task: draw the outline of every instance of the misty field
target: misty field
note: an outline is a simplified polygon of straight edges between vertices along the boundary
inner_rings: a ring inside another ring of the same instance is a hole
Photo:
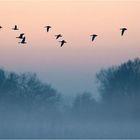
[[[91,93],[86,92],[76,95],[71,104],[67,104],[64,99],[62,94],[60,93],[50,85],[42,82],[37,78],[36,74],[29,73],[17,74],[13,72],[8,72],[2,69],[0,71],[0,138],[68,138],[122,138],[140,138],[140,59],[136,58],[118,66],[114,66],[110,68],[106,69],[102,69],[96,76],[98,84],[98,91],[100,95],[100,100],[96,100]]]

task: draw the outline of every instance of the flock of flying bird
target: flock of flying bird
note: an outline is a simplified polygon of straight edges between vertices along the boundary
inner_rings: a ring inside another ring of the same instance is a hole
[[[15,37],[20,39],[22,40],[18,43],[24,44],[28,43],[26,42],[26,38],[24,33],[22,33],[17,37]],[[120,28],[121,32],[121,36],[123,36],[125,31],[128,29],[126,28]],[[92,34],[91,37],[91,39],[93,42],[98,35],[96,34]],[[60,46],[61,47],[66,43],[68,43],[64,40],[58,41],[61,43]],[[50,30],[50,28],[53,28],[50,26],[45,26],[44,29],[45,27],[48,33]],[[56,39],[58,39],[62,37],[62,35],[61,34],[57,34],[56,36],[55,34]],[[12,30],[19,30],[16,24],[13,29],[12,27]],[[1,29],[4,27],[0,26],[0,30]]]

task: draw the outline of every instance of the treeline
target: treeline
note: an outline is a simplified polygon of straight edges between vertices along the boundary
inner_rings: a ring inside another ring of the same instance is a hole
[[[97,102],[92,96],[90,93],[84,93],[80,95],[77,96],[74,102],[73,106],[73,110],[75,110],[78,114],[79,116],[83,117],[82,116],[86,115],[91,117],[91,119],[96,118],[100,120],[110,121],[113,120],[125,121],[129,120],[134,121],[140,120],[140,59],[138,58],[137,58],[133,60],[129,60],[129,61],[118,66],[114,66],[108,69],[102,69],[96,76],[98,84],[98,88],[101,99],[101,100]],[[79,115],[80,114],[80,113],[85,115],[83,115]]]
[[[49,85],[40,81],[35,74],[29,73],[18,74],[0,69],[0,125],[0,138],[19,138],[20,135],[23,138],[85,138],[89,138],[86,136],[91,136],[90,138],[100,138],[100,132],[102,129],[108,133],[101,136],[109,136],[105,138],[110,138],[111,134],[107,132],[112,130],[114,135],[115,136],[111,138],[117,138],[115,137],[120,129],[124,130],[124,125],[121,127],[124,122],[127,122],[127,126],[125,128],[137,126],[133,124],[139,124],[140,118],[140,59],[136,58],[118,66],[114,66],[108,69],[103,69],[96,75],[98,86],[99,93],[101,97],[100,101],[95,100],[91,93],[83,93],[79,94],[75,97],[73,102],[71,106],[64,104],[63,99],[63,95]],[[112,122],[121,122],[122,124],[117,126],[116,131],[113,130],[114,126],[108,127],[109,122],[112,126]],[[128,122],[134,123],[129,125]],[[90,131],[88,128],[85,127],[90,127]],[[131,137],[124,137],[127,138],[133,138]],[[24,130],[22,133],[22,128]],[[87,133],[87,129],[89,133]],[[133,133],[136,137],[135,133]]]
[[[30,73],[17,74],[13,72],[8,72],[2,69],[0,71],[0,109],[2,109],[5,113],[6,111],[9,112],[10,110],[10,113],[14,112],[14,113],[19,110],[22,111],[32,111],[33,109],[37,111],[41,110],[47,112],[47,111],[55,109],[54,111],[55,111],[61,99],[61,97],[59,93],[53,88],[49,85],[41,82],[37,77],[36,74]]]
[[[83,93],[76,96],[73,103],[71,107],[68,107],[70,111],[76,112],[73,114],[83,114],[92,117],[96,115],[101,117],[98,113],[100,112],[105,114],[109,113],[109,116],[114,115],[113,114],[119,117],[126,115],[125,117],[131,116],[139,118],[140,112],[140,82],[140,59],[136,58],[135,60],[131,60],[118,66],[114,66],[108,69],[103,69],[96,75],[99,87],[98,86],[100,97],[101,95],[101,100],[97,102],[93,97],[91,93]],[[43,83],[37,78],[36,74],[29,73],[17,74],[13,72],[8,72],[0,68],[0,108],[12,107],[16,107],[20,109],[36,109],[40,108],[46,111],[55,109],[54,112],[58,109],[62,110],[66,108],[66,106],[63,106],[63,95],[49,85],[45,83]],[[125,112],[130,111],[129,115]],[[119,116],[119,112],[122,113],[121,116]],[[114,107],[114,112],[113,110]]]

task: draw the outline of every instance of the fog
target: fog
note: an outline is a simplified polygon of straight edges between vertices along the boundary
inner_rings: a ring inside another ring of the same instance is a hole
[[[105,69],[100,70],[96,75],[96,79],[98,83],[98,93],[100,97],[100,100],[96,100],[92,93],[86,92],[80,93],[73,97],[66,97],[50,85],[46,83],[41,82],[38,78],[36,74],[29,73],[25,73],[19,74],[13,72],[9,72],[3,69],[0,70],[0,134],[0,138],[9,138],[13,139],[18,138],[37,138],[35,139],[48,138],[59,139],[64,138],[75,139],[79,138],[83,139],[94,138],[102,138],[107,139],[112,138],[119,139],[140,138],[140,132],[139,134],[140,126],[140,58],[133,59],[135,60],[130,60],[125,63]],[[69,102],[68,99],[72,99]]]

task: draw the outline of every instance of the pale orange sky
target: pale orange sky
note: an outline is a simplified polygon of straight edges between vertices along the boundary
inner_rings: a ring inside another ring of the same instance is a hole
[[[4,27],[0,32],[0,66],[8,70],[20,72],[28,71],[35,72],[39,75],[41,79],[50,83],[62,93],[68,92],[73,94],[76,92],[89,91],[94,92],[94,77],[96,72],[102,68],[111,66],[117,64],[119,64],[132,58],[139,57],[140,55],[140,41],[139,37],[140,33],[140,0],[60,0],[23,0],[19,1],[13,0],[0,0],[0,25]],[[28,44],[24,46],[17,43],[18,41],[15,37],[19,35],[20,32],[25,32]],[[64,39],[68,42],[63,48],[59,48],[59,43],[55,40],[54,35],[60,33],[62,34]],[[121,37],[119,29],[122,27],[126,27],[129,29],[123,37]],[[90,37],[93,33],[99,34],[95,42],[91,42]],[[44,28],[45,25],[51,25],[52,27],[51,31],[47,34]],[[11,28],[16,24],[20,27],[20,31],[12,31]]]

